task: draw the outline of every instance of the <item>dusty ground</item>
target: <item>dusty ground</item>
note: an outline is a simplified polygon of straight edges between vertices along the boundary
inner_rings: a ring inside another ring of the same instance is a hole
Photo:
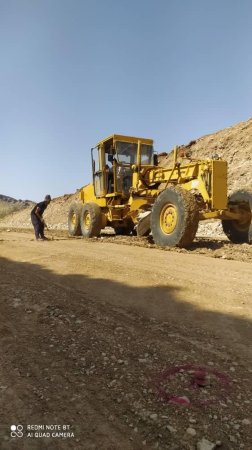
[[[53,234],[54,240],[47,242],[34,242],[32,232],[9,232],[0,230],[1,319],[0,334],[0,449],[7,449],[137,449],[154,448],[174,450],[251,449],[251,376],[252,370],[251,323],[252,313],[251,246],[237,246],[236,252],[247,256],[229,259],[236,251],[226,242],[216,241],[217,248],[212,248],[208,241],[199,239],[191,250],[163,251],[146,240],[131,239],[131,246],[125,238],[105,237],[90,242],[83,239],[67,239],[63,233]],[[27,425],[69,425],[74,436],[66,438],[27,437]],[[9,438],[11,424],[23,424],[25,436]],[[220,256],[209,258],[215,252],[220,252]]]
[[[212,258],[234,260],[248,262],[252,262],[252,245],[244,243],[245,244],[233,244],[222,234],[217,229],[217,234],[211,237],[211,232],[206,231],[207,225],[212,226],[212,224],[210,223],[204,225],[203,234],[200,228],[197,236],[194,240],[189,249],[164,247],[161,251],[180,253],[191,255],[196,254],[204,255]],[[102,235],[99,239],[95,238],[91,239],[92,242],[99,242],[104,244],[113,243],[120,245],[134,246],[155,249],[161,249],[153,241],[152,237],[122,236],[115,235],[112,229],[109,228],[102,231]],[[50,224],[50,229],[46,232],[50,239],[69,239],[68,232],[65,230],[58,230],[52,229]],[[8,228],[0,228],[0,233],[8,230],[8,232],[19,232],[32,234],[30,229]],[[72,238],[82,240],[82,237],[78,238]]]

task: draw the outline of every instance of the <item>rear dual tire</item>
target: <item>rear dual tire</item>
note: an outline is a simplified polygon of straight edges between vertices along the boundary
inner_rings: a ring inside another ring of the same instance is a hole
[[[69,235],[72,236],[79,236],[82,234],[81,230],[80,221],[82,206],[82,204],[74,203],[70,205],[68,216],[68,227]]]
[[[99,236],[102,228],[102,216],[101,209],[97,204],[93,203],[86,203],[83,207],[81,213],[80,222],[81,230],[83,237],[90,238]]]
[[[102,217],[101,208],[96,204],[91,202],[83,205],[76,204],[72,204],[70,207],[68,217],[68,228],[70,236],[78,236],[82,235],[84,237],[90,238],[99,236],[102,228]]]

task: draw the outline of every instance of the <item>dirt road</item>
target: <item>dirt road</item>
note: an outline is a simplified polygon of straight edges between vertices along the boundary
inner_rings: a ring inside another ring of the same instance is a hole
[[[81,239],[54,238],[51,242],[34,242],[32,233],[20,233],[0,231],[1,314],[0,385],[0,413],[1,449],[138,449],[153,448],[177,450],[234,449],[252,450],[250,437],[252,352],[251,341],[252,295],[251,262],[209,258],[203,255],[115,244],[106,238],[91,242]],[[33,435],[28,437],[27,425],[51,425],[69,425],[69,436],[45,436],[46,430],[40,429],[41,436],[35,437],[36,429],[29,430]],[[23,437],[10,437],[10,424],[23,424]]]

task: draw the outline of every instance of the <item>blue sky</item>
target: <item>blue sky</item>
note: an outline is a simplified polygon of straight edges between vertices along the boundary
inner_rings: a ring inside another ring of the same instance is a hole
[[[72,192],[91,180],[90,148],[99,140],[113,133],[119,133],[154,138],[156,151],[169,151],[172,147],[247,119],[251,116],[252,94],[252,28],[251,24],[252,4],[249,0],[119,0],[0,0],[0,152],[1,158],[0,193],[18,198],[40,200],[49,192],[53,197]]]

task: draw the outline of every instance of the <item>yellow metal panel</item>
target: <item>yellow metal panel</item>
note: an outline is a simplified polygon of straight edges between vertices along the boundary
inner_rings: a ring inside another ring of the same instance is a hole
[[[181,182],[182,180],[187,181],[198,176],[198,172],[199,164],[195,163],[194,164],[190,164],[178,167],[172,167],[159,168],[153,167],[153,170],[149,170],[147,174],[149,182],[156,182],[177,181]]]
[[[85,203],[93,202],[97,203],[100,207],[106,207],[107,205],[106,198],[96,198],[94,192],[94,188],[93,184],[89,184],[82,189],[80,193],[81,200]]]
[[[154,199],[148,199],[145,197],[131,197],[129,201],[130,207],[130,211],[139,210],[148,205],[148,204],[152,204],[154,201]]]
[[[222,160],[211,160],[212,168],[212,209],[223,209],[227,208],[227,162]]]
[[[90,185],[85,186],[82,190],[83,195],[82,198],[85,203],[91,202],[96,200],[94,193],[94,188],[93,184],[88,184]]]
[[[95,204],[96,203],[102,208],[107,206],[107,203],[106,198],[95,198],[94,202],[95,200]]]

